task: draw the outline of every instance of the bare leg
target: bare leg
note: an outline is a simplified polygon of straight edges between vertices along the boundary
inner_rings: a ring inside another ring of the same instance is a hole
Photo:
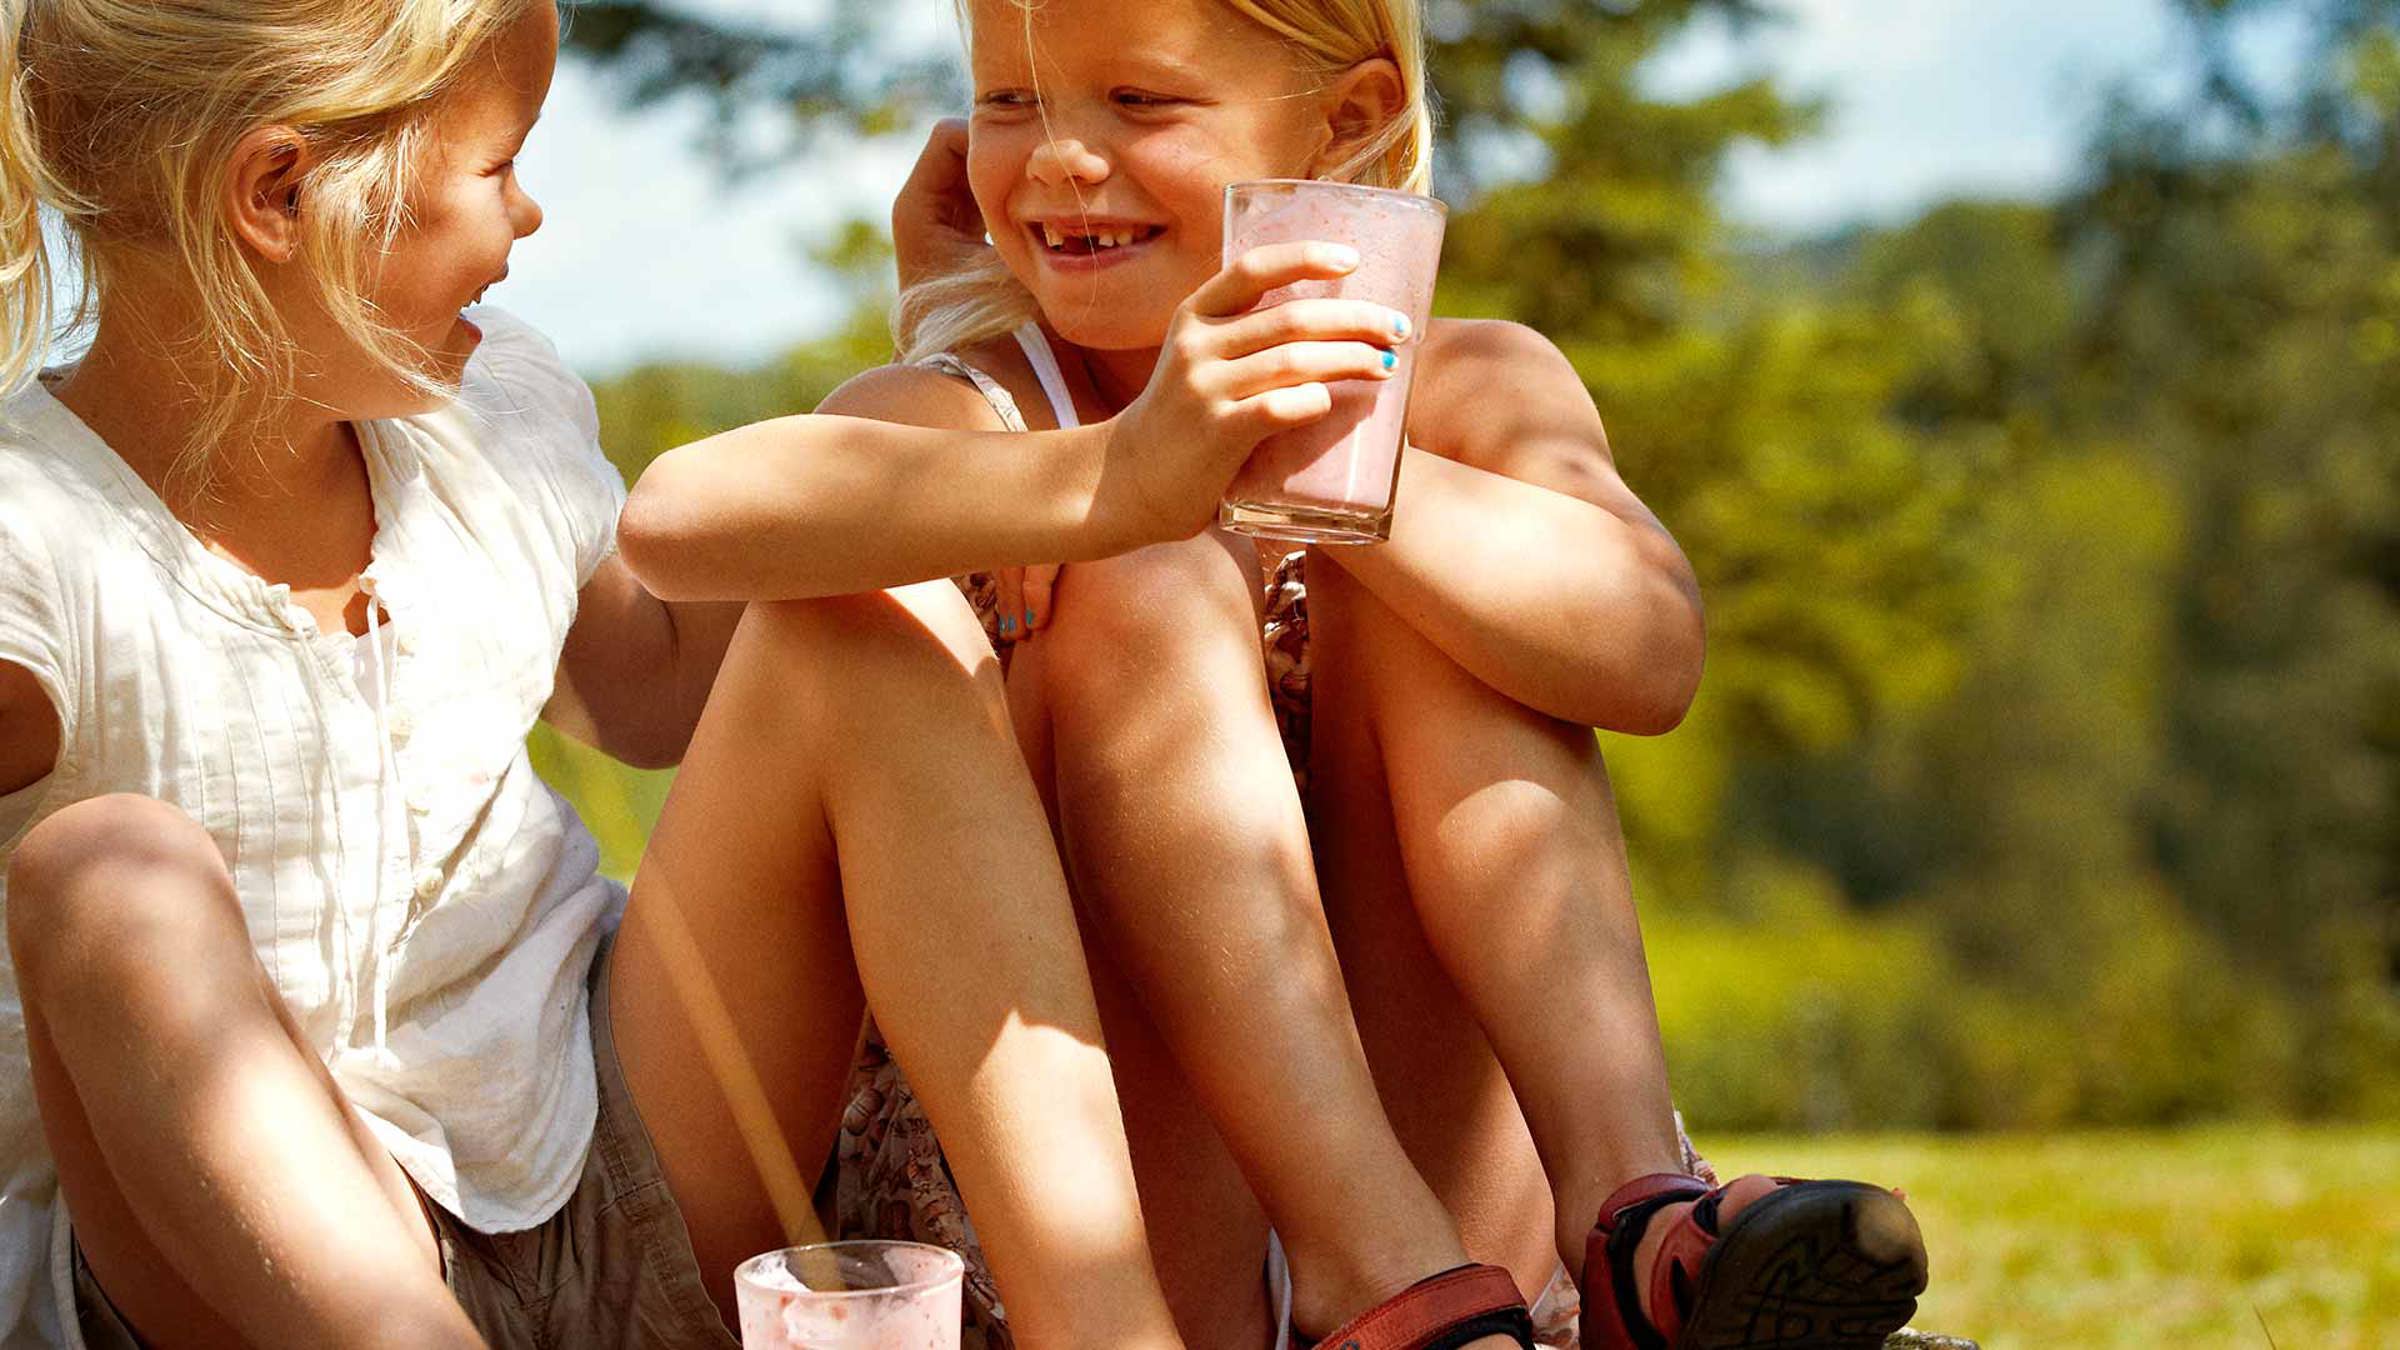
[[[1263,1278],[1268,1247],[1268,1222],[1237,1163],[1085,907],[1079,907],[1085,946],[1126,1127],[1153,1262],[1183,1342],[1194,1350],[1254,1350],[1272,1343],[1276,1329]],[[1039,644],[1019,648],[1010,679],[1011,704],[1021,748],[1055,823],[1053,740],[1039,674],[1045,656]]]
[[[1372,724],[1327,661],[1325,605],[1311,593],[1313,715],[1309,812],[1328,918],[1345,968],[1353,1006],[1388,1115],[1416,1165],[1457,1220],[1472,1257],[1505,1266],[1529,1294],[1542,1290],[1558,1262],[1549,1184],[1512,1089],[1475,1016],[1431,951],[1411,902]]]
[[[23,841],[10,863],[8,931],[26,1009],[35,1091],[79,1241],[100,1283],[148,1342],[160,1346],[475,1346],[483,1343],[441,1281],[435,1246],[408,1180],[345,1103],[257,961],[229,873],[210,836],[170,805],[119,795],[79,803],[53,815]]]
[[[1304,817],[1280,747],[1260,668],[1256,560],[1247,542],[1206,536],[1064,571],[1049,630],[1021,653],[1017,678],[1036,681],[1055,737],[1049,748],[1064,843],[1076,891],[1286,1243],[1295,1277],[1297,1321],[1320,1333],[1420,1278],[1465,1260],[1452,1220],[1409,1162],[1380,1110],[1318,900]]]
[[[1322,554],[1312,554],[1309,573],[1316,714],[1320,827],[1346,944],[1355,932],[1353,997],[1389,1052],[1411,1036],[1408,1058],[1386,1054],[1397,1095],[1418,1104],[1401,1118],[1437,1175],[1476,1177],[1475,1156],[1523,1156],[1523,1136],[1499,1109],[1489,1063],[1497,1056],[1550,1185],[1553,1245],[1570,1270],[1581,1270],[1585,1240],[1603,1199],[1627,1179],[1680,1167],[1664,1059],[1612,795],[1593,732],[1532,713],[1469,676]],[[1481,1052],[1462,1031],[1444,1035],[1426,1025],[1443,1000],[1426,998],[1426,987],[1446,987],[1489,1041]],[[1505,1194],[1523,1195],[1522,1163],[1498,1181]],[[1392,910],[1411,909],[1420,935],[1412,943]],[[1522,1252],[1530,1234],[1521,1224],[1508,1246]],[[1480,1197],[1471,1190],[1457,1197],[1472,1213]]]
[[[1264,1280],[1269,1225],[1220,1132],[1175,1063],[1138,996],[1101,944],[1088,948],[1120,1094],[1154,1262],[1184,1344],[1196,1350],[1255,1350],[1273,1343],[1274,1323]]]
[[[794,1158],[812,1174],[829,1150],[862,1008],[868,1002],[942,1137],[1023,1345],[1168,1345],[1173,1330],[1151,1271],[1109,1068],[1056,854],[1009,729],[999,670],[961,596],[939,584],[888,594],[753,606],[729,655],[640,873],[615,959],[613,1008],[626,1073],[719,1305],[729,1308],[732,1264],[785,1241],[676,985],[673,943],[688,936],[723,1002]]]

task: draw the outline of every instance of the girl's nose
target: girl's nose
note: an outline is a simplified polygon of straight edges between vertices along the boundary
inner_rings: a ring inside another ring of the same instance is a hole
[[[1095,185],[1109,177],[1109,163],[1078,138],[1049,139],[1035,148],[1028,165],[1027,175],[1047,186],[1062,186],[1071,179]]]
[[[522,239],[535,233],[544,221],[544,214],[540,204],[529,194],[518,188],[511,212],[511,221],[516,238]]]

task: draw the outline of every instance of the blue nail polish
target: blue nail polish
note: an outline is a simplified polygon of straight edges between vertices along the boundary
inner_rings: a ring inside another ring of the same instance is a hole
[[[1036,620],[1034,611],[1029,607],[1025,612],[1023,622],[1025,628],[1029,633],[1034,629]]]
[[[1013,616],[1003,615],[999,621],[999,630],[1003,635],[1014,632],[1015,620]]]
[[[1411,323],[1405,315],[1395,315],[1393,329],[1396,337],[1404,339],[1410,331]]]
[[[1386,349],[1382,354],[1383,367],[1388,371],[1396,368],[1397,357],[1395,352]]]

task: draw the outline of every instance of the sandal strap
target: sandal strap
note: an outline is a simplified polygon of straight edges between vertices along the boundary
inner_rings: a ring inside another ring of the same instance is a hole
[[[1509,1335],[1529,1350],[1535,1346],[1527,1304],[1506,1269],[1471,1263],[1428,1278],[1375,1306],[1316,1343],[1319,1350],[1453,1350],[1481,1337]]]
[[[1669,1204],[1705,1199],[1712,1191],[1706,1183],[1684,1173],[1655,1173],[1632,1180],[1610,1194],[1587,1241],[1584,1269],[1584,1339],[1587,1350],[1667,1350],[1681,1329],[1682,1315],[1668,1279],[1677,1262],[1669,1258],[1659,1261],[1661,1284],[1654,1287],[1653,1306],[1664,1325],[1655,1325],[1642,1314],[1634,1258],[1650,1217]],[[1593,1276],[1604,1269],[1610,1280],[1605,1302],[1593,1285]],[[1673,1233],[1663,1257],[1673,1256]]]

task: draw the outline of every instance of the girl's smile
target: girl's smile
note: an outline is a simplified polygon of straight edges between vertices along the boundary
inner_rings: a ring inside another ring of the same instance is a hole
[[[1092,219],[1036,222],[1027,227],[1041,248],[1037,255],[1049,269],[1070,273],[1096,270],[1134,261],[1168,232],[1165,225],[1134,224]]]
[[[1305,174],[1329,138],[1316,104],[1322,80],[1296,62],[1286,42],[1213,0],[1050,0],[1029,9],[1015,0],[974,0],[971,61],[975,90],[968,164],[969,181],[1001,256],[1062,336],[1088,349],[1136,351],[1158,346],[1177,303],[1221,268],[1222,188],[1236,179]]]

